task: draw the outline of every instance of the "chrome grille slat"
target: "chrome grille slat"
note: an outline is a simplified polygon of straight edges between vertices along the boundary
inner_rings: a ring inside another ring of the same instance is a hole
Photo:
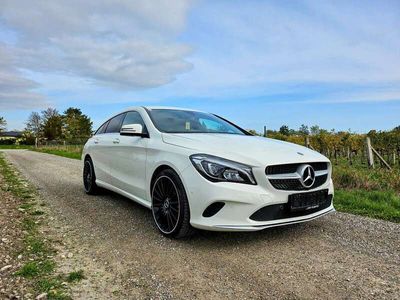
[[[329,167],[328,163],[324,162],[311,162],[309,163],[300,163],[277,165],[267,166],[265,172],[267,178],[271,184],[275,189],[282,190],[291,190],[296,191],[313,189],[318,187],[322,185],[327,181],[329,173]],[[313,167],[315,171],[315,181],[313,185],[308,188],[304,187],[300,181],[301,175],[297,171],[298,167],[305,164],[307,164]]]

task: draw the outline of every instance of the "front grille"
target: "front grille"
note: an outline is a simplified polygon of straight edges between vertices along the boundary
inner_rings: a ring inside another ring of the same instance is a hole
[[[271,179],[269,180],[273,187],[279,190],[295,190],[293,191],[307,190],[300,182],[298,179]],[[309,188],[307,189],[313,189],[318,187],[322,185],[326,182],[328,176],[326,175],[322,175],[324,176],[317,176],[313,185]]]
[[[327,170],[328,168],[328,163],[324,162],[313,162],[309,163],[296,163],[290,164],[276,165],[268,166],[266,169],[266,175],[283,174],[296,172],[296,171],[300,165],[307,164],[312,166],[315,171]]]
[[[309,163],[300,163],[277,165],[267,166],[265,172],[272,186],[276,189],[280,190],[297,191],[313,189],[317,188],[323,185],[327,181],[328,177],[328,163],[324,162],[313,162]],[[297,172],[298,168],[302,165],[309,165],[313,167],[314,171],[316,171],[316,175],[314,184],[311,187],[307,188],[303,186],[300,180],[300,176]],[[289,174],[298,176],[298,178],[287,178]],[[319,171],[320,175],[317,175]]]

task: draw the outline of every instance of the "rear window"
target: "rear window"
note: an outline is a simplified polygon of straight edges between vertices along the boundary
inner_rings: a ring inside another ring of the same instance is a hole
[[[125,116],[125,114],[120,114],[110,120],[108,125],[106,129],[106,133],[118,133],[120,130],[122,122]]]
[[[105,123],[101,126],[100,127],[96,132],[95,135],[100,134],[101,134],[105,133],[107,126],[109,122],[108,120],[106,123]]]

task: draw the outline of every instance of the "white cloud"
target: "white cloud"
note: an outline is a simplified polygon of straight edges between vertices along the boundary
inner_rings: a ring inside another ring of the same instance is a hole
[[[12,56],[8,52],[5,46],[0,44],[0,110],[19,109],[26,109],[39,107],[43,107],[46,103],[45,98],[41,95],[32,91],[37,85],[34,81],[24,78],[18,70],[12,65],[13,61]]]
[[[13,54],[11,66],[15,71],[20,68],[35,72],[60,73],[85,78],[97,85],[126,89],[136,89],[156,87],[173,81],[177,75],[191,70],[191,64],[184,59],[192,50],[186,45],[176,42],[177,37],[185,26],[187,13],[191,3],[185,0],[171,1],[166,0],[146,1],[121,0],[115,1],[108,0],[96,1],[64,0],[53,1],[3,0],[0,5],[0,20],[8,29],[16,33],[16,41],[7,43]],[[15,85],[22,84],[35,88],[34,83],[28,80],[19,79],[3,74],[9,81],[13,80]],[[16,85],[12,93],[18,93]],[[3,88],[0,84],[0,92],[3,93]],[[5,70],[0,65],[0,72]]]

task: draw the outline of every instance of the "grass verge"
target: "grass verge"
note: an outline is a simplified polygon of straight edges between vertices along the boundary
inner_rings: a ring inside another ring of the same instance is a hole
[[[57,145],[51,146],[53,145],[45,146],[40,146],[37,148],[33,147],[35,146],[25,145],[0,145],[0,150],[5,149],[3,150],[16,149],[25,149],[33,151],[39,152],[56,155],[73,159],[77,159],[80,160],[81,158],[81,154],[83,149],[83,145]]]
[[[0,150],[3,149],[29,149],[33,148],[33,146],[27,145],[0,145]]]
[[[81,158],[81,152],[72,152],[68,150],[57,149],[47,148],[33,148],[29,150],[31,150],[44,153],[56,155],[73,159],[77,159],[80,160]]]
[[[0,173],[4,180],[4,184],[0,186],[1,189],[12,194],[21,201],[18,209],[24,213],[24,217],[21,223],[21,226],[24,233],[23,240],[24,245],[22,249],[15,249],[16,253],[10,253],[10,255],[22,255],[24,258],[24,264],[15,272],[14,276],[24,277],[28,281],[32,287],[32,293],[36,294],[47,293],[47,299],[72,299],[69,295],[68,284],[82,280],[84,278],[83,271],[81,270],[67,274],[55,274],[56,264],[54,259],[55,251],[49,239],[39,232],[40,224],[45,221],[45,213],[38,208],[36,202],[36,195],[33,188],[27,182],[22,179],[14,168],[6,162],[4,155],[0,152]]]
[[[363,190],[359,189],[351,190],[345,190],[339,189],[335,191],[334,203],[336,210],[366,216],[373,218],[381,219],[399,223],[400,221],[400,196],[394,191],[390,190],[384,191],[372,190]]]

